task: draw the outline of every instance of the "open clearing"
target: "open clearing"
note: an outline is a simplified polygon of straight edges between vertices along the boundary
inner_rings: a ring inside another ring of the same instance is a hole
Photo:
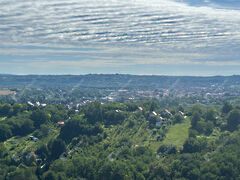
[[[170,144],[175,145],[178,149],[179,150],[183,148],[183,145],[185,141],[188,137],[188,132],[191,125],[190,120],[187,118],[186,118],[183,123],[172,125],[174,126],[171,126],[167,134],[166,133],[166,138],[164,140],[162,144]]]

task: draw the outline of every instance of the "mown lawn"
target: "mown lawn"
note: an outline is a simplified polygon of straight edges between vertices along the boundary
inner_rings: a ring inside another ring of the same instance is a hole
[[[191,121],[187,118],[186,118],[183,123],[177,124],[174,125],[170,127],[169,131],[167,132],[166,137],[163,141],[162,144],[170,144],[175,145],[178,149],[179,150],[183,148],[183,145],[185,141],[188,137],[188,132],[191,125],[190,122]]]

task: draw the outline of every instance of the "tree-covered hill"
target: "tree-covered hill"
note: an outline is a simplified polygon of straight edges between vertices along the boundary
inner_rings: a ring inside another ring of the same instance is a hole
[[[102,104],[98,101],[95,101],[77,111],[67,109],[61,105],[48,105],[44,107],[38,107],[25,104],[0,104],[0,179],[14,180],[39,179],[114,179],[193,179],[238,179],[240,172],[239,168],[240,143],[239,139],[240,133],[238,126],[240,122],[240,106],[224,103],[220,109],[211,108],[195,105],[191,107],[173,106],[168,109],[162,108],[157,102],[153,101],[138,103],[117,103]]]

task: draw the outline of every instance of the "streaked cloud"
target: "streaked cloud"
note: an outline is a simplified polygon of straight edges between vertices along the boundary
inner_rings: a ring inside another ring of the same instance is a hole
[[[67,66],[70,74],[71,68],[82,67],[100,67],[114,67],[124,66],[165,64],[172,65],[182,64],[196,65],[200,64],[212,66],[240,66],[240,33],[239,29],[240,25],[240,11],[236,8],[223,8],[222,3],[217,4],[215,0],[194,4],[187,0],[183,1],[159,0],[70,0],[54,0],[50,1],[44,0],[11,0],[7,1],[0,1],[0,66],[9,67],[5,64],[20,65],[24,68],[21,70],[27,72],[27,68],[37,66],[44,69],[47,66],[54,66],[60,69]]]

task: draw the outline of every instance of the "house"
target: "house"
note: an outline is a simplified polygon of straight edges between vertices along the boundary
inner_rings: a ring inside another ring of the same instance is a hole
[[[161,127],[164,121],[164,119],[160,116],[156,122],[155,126],[156,124],[156,127]]]
[[[168,115],[172,116],[171,112],[167,109],[165,109],[165,111]]]
[[[164,118],[160,116],[158,120],[161,121],[165,120],[164,119]]]
[[[181,111],[179,111],[179,114],[183,116],[184,116],[184,113]]]
[[[28,101],[27,104],[31,106],[35,106],[34,105],[32,102]]]
[[[26,155],[26,159],[28,160],[32,157],[37,158],[38,156],[34,153],[36,152],[31,152]]]
[[[39,139],[37,137],[31,136],[30,135],[29,140],[30,140],[34,142],[37,142]]]
[[[154,111],[152,111],[151,115],[156,116],[157,116],[157,113]]]
[[[142,111],[143,111],[143,108],[142,107],[138,107],[139,110]]]
[[[73,108],[69,105],[67,105],[67,109],[70,110]]]
[[[172,114],[169,110],[165,109],[162,114],[163,117],[165,118],[169,118],[173,115]]]
[[[59,124],[57,125],[64,125],[66,123],[62,121],[61,121],[57,123]]]

